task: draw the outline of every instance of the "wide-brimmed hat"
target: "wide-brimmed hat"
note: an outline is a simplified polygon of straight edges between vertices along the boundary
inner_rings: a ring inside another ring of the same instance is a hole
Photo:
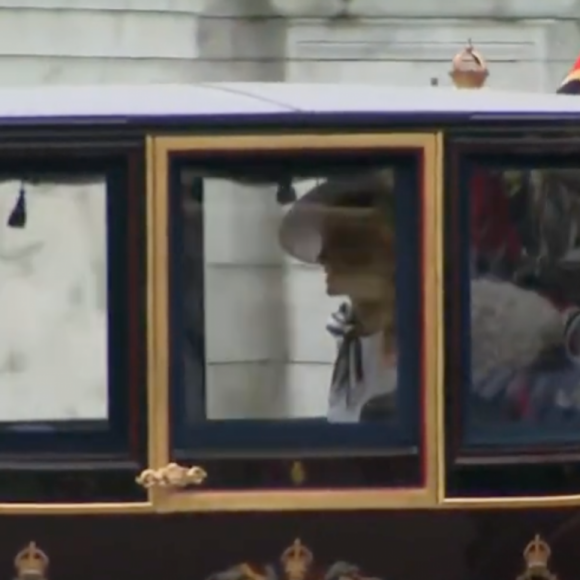
[[[369,208],[385,209],[392,200],[393,176],[391,171],[382,171],[341,178],[331,178],[314,187],[294,203],[282,221],[279,233],[280,244],[287,253],[303,262],[313,264],[317,263],[322,249],[325,224],[329,217],[342,214],[346,217],[356,218],[358,214],[368,213]],[[357,209],[363,210],[357,213]]]

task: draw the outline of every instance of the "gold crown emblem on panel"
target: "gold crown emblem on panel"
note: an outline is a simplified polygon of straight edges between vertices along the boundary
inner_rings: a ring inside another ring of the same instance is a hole
[[[282,553],[281,560],[282,565],[288,580],[305,580],[313,562],[313,553],[303,544],[300,539],[296,539],[291,546]]]
[[[548,564],[551,554],[551,550],[548,544],[537,533],[533,540],[527,544],[524,550],[523,555],[526,567],[524,573],[518,577],[518,580],[530,580],[534,578],[540,578],[546,580],[556,580],[556,576],[551,573],[549,569]]]
[[[45,578],[46,573],[49,563],[49,559],[45,552],[38,548],[35,542],[30,542],[27,547],[20,551],[16,556],[14,560],[14,564],[16,569],[18,579],[28,579],[33,578],[38,579]]]
[[[323,567],[315,566],[313,552],[298,538],[280,554],[279,563],[271,563],[261,564],[246,562],[209,576],[206,580],[380,580],[378,579],[364,576],[358,566],[342,561],[336,562],[330,566]]]

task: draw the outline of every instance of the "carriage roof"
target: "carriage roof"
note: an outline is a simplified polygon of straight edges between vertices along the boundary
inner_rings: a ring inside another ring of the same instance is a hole
[[[513,118],[580,118],[580,99],[574,96],[498,91],[488,89],[472,90],[432,87],[403,89],[377,85],[267,83],[217,83],[181,85],[41,87],[0,89],[0,124],[83,121],[98,122],[126,122],[151,119],[164,120],[179,119],[199,120],[278,117],[287,119],[293,116],[319,118],[323,116],[376,116],[388,118],[407,117],[420,121],[425,118],[442,118],[459,119],[508,117]]]

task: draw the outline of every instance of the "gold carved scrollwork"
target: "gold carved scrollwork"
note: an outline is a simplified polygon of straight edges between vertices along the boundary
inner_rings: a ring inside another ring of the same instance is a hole
[[[552,574],[548,566],[548,562],[551,555],[551,550],[549,546],[537,533],[533,540],[528,544],[524,550],[523,555],[525,562],[525,567],[524,571],[516,580],[557,580],[557,576]]]
[[[207,472],[200,466],[184,467],[175,463],[171,463],[161,468],[155,469],[146,469],[136,478],[136,482],[143,487],[147,489],[154,488],[184,488],[190,485],[200,485],[207,479]]]
[[[365,577],[358,566],[343,562],[336,562],[329,566],[314,566],[314,553],[297,538],[289,547],[283,551],[277,563],[259,565],[246,562],[212,575],[206,580],[380,580],[378,579]]]
[[[49,563],[49,559],[45,552],[38,548],[34,542],[30,542],[27,547],[20,551],[15,557],[14,562],[16,573],[16,580],[46,580],[46,574]]]

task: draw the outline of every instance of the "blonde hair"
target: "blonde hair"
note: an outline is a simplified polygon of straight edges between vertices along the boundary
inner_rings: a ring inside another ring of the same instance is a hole
[[[358,251],[362,248],[369,252],[367,257],[369,269],[379,277],[384,283],[382,288],[383,298],[380,302],[384,318],[382,327],[383,343],[385,355],[391,355],[396,349],[396,242],[393,224],[385,220],[384,214],[377,208],[369,208],[365,215],[358,216],[356,227],[351,230],[351,235],[359,237],[356,244]],[[353,303],[353,307],[356,313],[357,305]],[[348,244],[349,239],[343,241]]]

